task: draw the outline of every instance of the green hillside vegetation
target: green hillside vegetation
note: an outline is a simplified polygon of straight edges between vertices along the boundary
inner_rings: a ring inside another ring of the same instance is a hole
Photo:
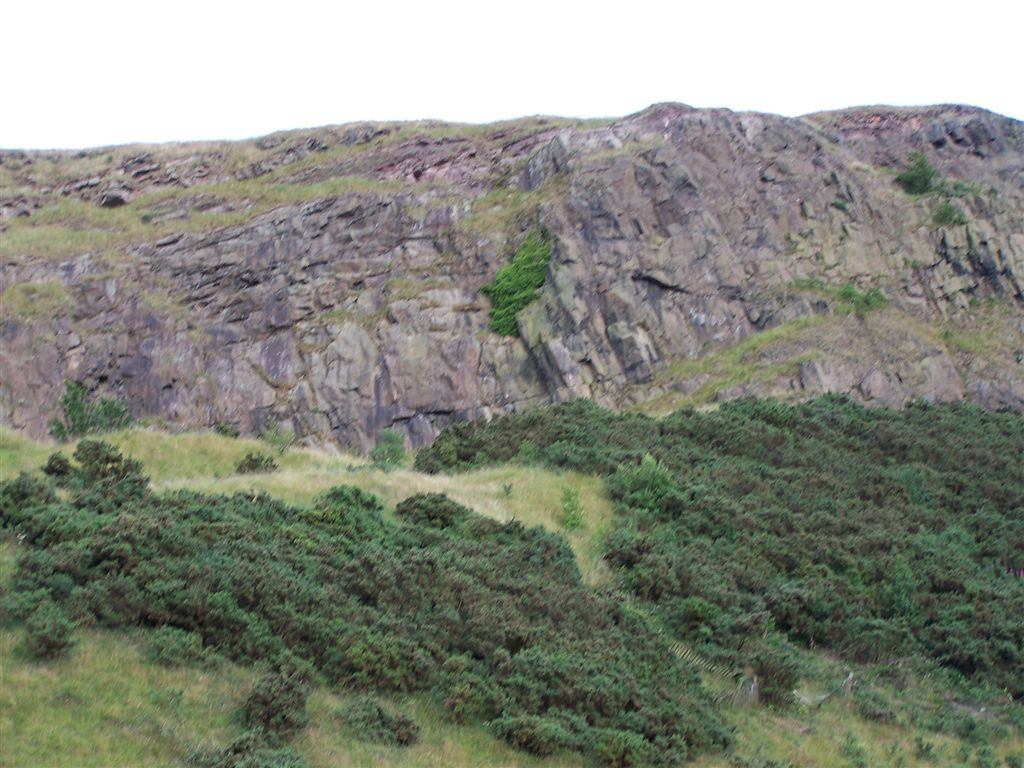
[[[416,494],[397,505],[394,520],[385,520],[381,500],[354,487],[336,486],[305,508],[292,507],[265,495],[210,496],[184,491],[153,495],[140,465],[104,442],[80,441],[70,470],[65,462],[53,482],[21,474],[0,490],[3,521],[29,548],[14,573],[8,611],[26,623],[31,651],[70,621],[120,628],[150,627],[166,633],[166,640],[188,656],[209,652],[269,668],[277,678],[264,706],[272,712],[250,719],[245,739],[201,764],[227,765],[232,750],[290,760],[287,741],[303,724],[307,688],[313,680],[342,688],[431,694],[455,722],[487,723],[494,734],[517,748],[542,756],[564,751],[584,753],[603,764],[676,764],[699,752],[728,745],[731,736],[692,669],[673,655],[667,641],[626,604],[585,587],[566,541],[541,529],[491,521],[440,494]],[[62,645],[34,655],[58,656]]]
[[[1020,470],[1011,459],[1021,440],[1020,416],[933,405],[899,412],[866,411],[845,401],[828,399],[796,408],[744,401],[704,415],[685,410],[663,421],[612,414],[579,402],[478,428],[455,427],[416,459],[432,475],[403,466],[385,472],[358,458],[290,448],[277,457],[278,471],[238,476],[233,468],[246,453],[268,450],[261,442],[203,434],[176,435],[136,428],[103,437],[142,463],[138,467],[87,441],[64,446],[73,470],[55,491],[37,471],[30,482],[15,476],[43,465],[55,449],[0,429],[4,521],[0,581],[4,615],[0,761],[5,765],[367,765],[538,766],[658,764],[682,757],[622,736],[572,745],[572,734],[596,731],[592,679],[623,673],[643,682],[646,659],[655,649],[674,686],[648,688],[641,713],[663,704],[731,739],[731,747],[695,757],[696,766],[1017,765],[1024,751],[1021,711],[987,669],[967,673],[915,646],[876,657],[824,638],[805,639],[769,614],[741,573],[772,586],[764,547],[740,554],[713,540],[700,569],[715,567],[712,555],[735,560],[721,588],[738,591],[740,608],[693,601],[670,579],[664,595],[644,594],[653,564],[647,552],[631,567],[614,558],[616,540],[674,535],[656,510],[704,461],[708,525],[737,525],[725,544],[768,535],[782,515],[749,512],[766,486],[795,485],[820,466],[859,456],[861,470],[838,464],[830,488],[854,510],[860,486],[838,493],[842,483],[888,466],[932,467],[922,488],[956,494],[965,506],[996,490],[985,515],[1007,518],[1001,551],[979,530],[989,560],[1019,551]],[[31,609],[44,602],[73,624],[69,649],[52,661],[30,656]],[[292,703],[278,720],[306,724],[286,736],[250,733],[253,692],[270,688]],[[1020,581],[986,592],[998,578],[966,570],[971,605],[1004,615],[1011,631]],[[458,709],[479,694],[511,696],[517,707],[561,690],[580,700],[575,709],[541,701],[534,714],[496,716]],[[799,537],[778,556],[791,557],[816,536],[835,546],[829,530],[801,530],[802,505],[787,497],[797,514],[774,545]],[[363,666],[329,674],[314,649],[334,647]],[[408,734],[403,715],[419,730],[412,745],[364,741],[363,731]],[[744,472],[749,486],[725,517],[710,483],[734,493]],[[829,588],[864,579],[861,571],[827,562]],[[229,595],[200,621],[192,599],[209,591]],[[506,642],[525,627],[529,643],[499,659],[495,632]],[[565,531],[566,498],[580,500],[579,527]],[[871,547],[881,548],[884,522],[877,513],[870,520]],[[425,680],[397,682],[424,657],[429,668]],[[898,492],[894,498],[893,538],[908,512]],[[117,478],[115,491],[86,475],[88,466]],[[460,654],[445,644],[472,640],[484,644]],[[342,616],[341,625],[317,627],[310,617]],[[845,531],[859,537],[852,512],[840,518]],[[666,544],[656,551],[663,563],[677,554]],[[749,696],[754,674],[760,685],[760,704]],[[736,615],[745,608],[750,627],[737,627]],[[504,524],[513,518],[551,531]],[[458,621],[461,634],[450,642],[445,633]],[[944,434],[948,458],[934,456]],[[838,685],[853,671],[852,691]],[[816,465],[810,454],[828,449]]]
[[[604,543],[604,555],[619,584],[654,611],[673,634],[716,661],[759,670],[763,684],[777,676],[782,698],[799,671],[790,659],[794,647],[826,647],[860,662],[921,658],[1019,699],[1024,693],[1024,582],[1012,573],[1024,551],[1024,420],[1016,413],[990,413],[974,407],[915,404],[905,410],[866,409],[845,398],[829,396],[799,406],[741,399],[706,414],[684,409],[658,422],[642,415],[618,415],[583,401],[477,424],[455,425],[416,457],[416,466],[425,471],[450,470],[514,458],[522,445],[543,446],[530,452],[540,464],[602,474],[616,506],[615,524]]]

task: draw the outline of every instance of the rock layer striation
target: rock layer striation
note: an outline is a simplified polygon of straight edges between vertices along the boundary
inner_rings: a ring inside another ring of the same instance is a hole
[[[899,405],[911,398],[969,399],[989,408],[1024,406],[1024,123],[969,107],[865,108],[791,118],[663,104],[619,120],[590,122],[535,118],[482,127],[430,123],[361,125],[279,134],[250,142],[104,149],[81,153],[0,152],[3,180],[0,420],[36,435],[45,433],[66,378],[126,399],[136,415],[190,428],[229,422],[250,433],[278,424],[309,440],[366,449],[383,427],[399,427],[414,445],[429,442],[445,424],[578,396],[654,410],[756,393],[791,398],[838,390],[870,403]],[[542,295],[519,315],[519,337],[498,336],[488,329],[488,299],[480,292],[529,231],[540,226],[550,237],[552,254]],[[934,193],[909,196],[896,181],[911,152],[921,152],[938,173]]]

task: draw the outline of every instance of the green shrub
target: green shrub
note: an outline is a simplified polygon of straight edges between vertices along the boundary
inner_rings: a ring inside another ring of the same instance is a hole
[[[469,509],[451,499],[444,494],[436,493],[424,493],[411,496],[399,503],[395,510],[396,517],[408,523],[435,528],[447,528],[456,526],[467,520],[472,513]]]
[[[599,765],[611,768],[631,768],[651,765],[651,744],[639,734],[629,731],[615,731],[602,734],[596,746],[595,753]]]
[[[54,438],[63,442],[86,434],[111,431],[126,427],[131,424],[131,415],[127,406],[122,400],[103,397],[94,402],[90,399],[87,389],[82,383],[66,380],[64,392],[59,401],[61,416],[51,421],[51,433]]]
[[[0,526],[9,527],[18,524],[30,510],[38,506],[48,506],[58,500],[52,481],[22,472],[14,478],[0,484]]]
[[[38,659],[53,659],[64,655],[71,647],[73,643],[72,639],[73,625],[59,606],[51,601],[47,600],[38,605],[25,621],[25,635],[24,646],[29,655]]]
[[[420,728],[412,718],[402,713],[389,710],[375,697],[364,695],[353,699],[340,713],[342,720],[354,731],[358,738],[377,743],[401,746],[408,746],[417,742],[420,734]]]
[[[78,443],[73,456],[78,465],[73,471],[69,484],[75,492],[73,502],[78,509],[90,509],[102,513],[111,512],[142,500],[148,494],[148,477],[143,474],[141,462],[123,456],[114,445],[91,439],[83,439]]]
[[[240,435],[240,429],[235,425],[229,422],[218,421],[213,424],[213,429],[214,433],[225,437],[234,438],[238,438]]]
[[[61,452],[56,452],[51,455],[42,469],[45,474],[55,479],[59,484],[67,479],[72,473],[73,467],[66,457]]]
[[[359,547],[364,546],[365,542],[384,537],[386,533],[386,528],[383,518],[384,506],[380,499],[372,494],[354,486],[338,485],[331,488],[315,500],[312,512],[314,517],[329,525],[332,532],[352,542],[352,546]]]
[[[306,708],[308,693],[307,685],[298,672],[291,670],[277,670],[266,674],[258,680],[248,695],[243,706],[243,723],[247,728],[287,738],[308,725],[309,718]]]
[[[388,428],[379,433],[375,447],[371,450],[370,457],[373,463],[381,467],[389,468],[400,465],[405,459],[404,436],[396,429]]]
[[[896,182],[909,194],[926,194],[934,189],[939,177],[937,170],[933,167],[923,153],[916,151],[910,153],[902,171],[896,175]]]
[[[576,530],[584,525],[584,508],[580,498],[579,490],[571,487],[566,487],[563,492],[560,505],[561,509],[561,525],[566,530]]]
[[[894,723],[896,719],[895,713],[889,701],[877,689],[857,687],[854,691],[854,701],[858,714],[865,719],[883,723]]]
[[[840,303],[838,308],[842,312],[852,312],[859,316],[863,316],[872,310],[881,309],[888,305],[888,298],[878,288],[874,287],[865,292],[861,292],[850,283],[846,283],[839,288],[836,295]]]
[[[308,763],[294,748],[281,742],[280,738],[259,730],[253,730],[243,733],[223,750],[204,748],[193,749],[187,756],[185,763],[188,768],[309,768]]]
[[[515,748],[539,756],[544,757],[563,751],[579,748],[578,740],[556,719],[542,716],[503,716],[489,723],[491,730],[500,738]]]
[[[799,666],[791,651],[783,643],[764,644],[752,654],[751,664],[758,679],[760,699],[768,704],[776,706],[787,706],[793,702],[793,690],[798,682]]]
[[[948,200],[942,200],[936,207],[932,216],[933,223],[941,227],[962,226],[967,224],[967,219],[965,214],[962,209]]]
[[[632,513],[670,516],[678,512],[682,503],[682,497],[671,473],[656,459],[649,453],[644,455],[639,464],[624,464],[619,466],[614,473],[606,479],[606,486],[610,495],[620,510],[627,510]]]
[[[171,626],[163,626],[147,634],[143,647],[143,654],[150,661],[165,666],[176,666],[210,661],[210,655],[203,646],[202,638],[199,634]]]
[[[235,472],[239,474],[260,473],[267,473],[276,471],[278,468],[276,461],[269,455],[252,452],[248,452],[236,463]]]
[[[509,262],[498,270],[493,281],[482,286],[481,290],[491,301],[491,329],[500,335],[513,336],[519,333],[517,315],[522,309],[537,297],[538,291],[545,281],[551,249],[549,238],[537,228],[529,232]]]

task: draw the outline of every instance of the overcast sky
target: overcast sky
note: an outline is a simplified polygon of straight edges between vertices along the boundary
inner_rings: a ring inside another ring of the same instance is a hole
[[[0,148],[82,147],[137,142],[250,137],[278,130],[365,120],[436,118],[464,122],[482,122],[533,114],[587,117],[624,115],[660,101],[795,115],[862,104],[969,103],[1024,120],[1024,4],[1017,0],[798,2],[784,0],[697,2],[632,0],[617,3],[516,0],[512,2],[287,1],[274,3],[201,1],[147,2],[11,0],[0,11],[3,75],[0,106]]]

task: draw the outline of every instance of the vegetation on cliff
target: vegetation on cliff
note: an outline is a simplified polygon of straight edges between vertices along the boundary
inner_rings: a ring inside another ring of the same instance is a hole
[[[551,247],[548,237],[537,228],[529,232],[508,263],[499,269],[493,281],[482,286],[481,291],[491,299],[490,328],[496,333],[512,336],[519,335],[517,316],[520,311],[539,295],[538,291],[544,283],[550,257]]]

